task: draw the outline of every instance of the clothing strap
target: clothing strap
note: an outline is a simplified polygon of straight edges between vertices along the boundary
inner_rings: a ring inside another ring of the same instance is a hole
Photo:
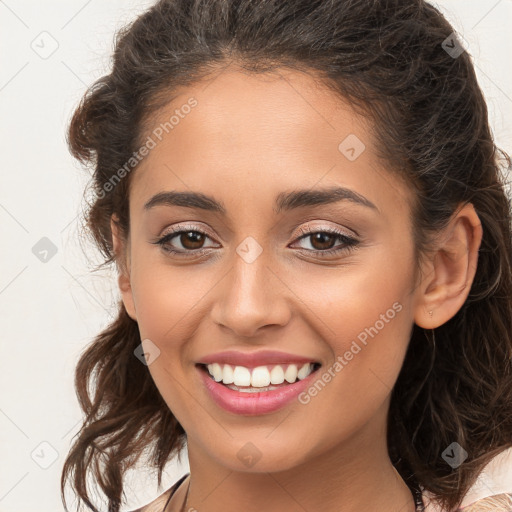
[[[418,486],[414,486],[412,490],[415,502],[416,509],[414,510],[417,512],[425,512],[425,504],[424,504],[421,490]]]
[[[167,500],[161,512],[165,512],[170,501],[172,497],[178,488],[181,484],[187,477],[190,474],[188,473],[184,475],[172,486],[171,491]]]

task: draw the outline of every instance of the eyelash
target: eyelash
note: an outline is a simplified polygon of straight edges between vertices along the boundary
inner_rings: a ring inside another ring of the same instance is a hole
[[[302,251],[318,253],[322,257],[338,254],[344,251],[349,252],[357,248],[359,241],[334,228],[318,230],[307,230],[302,228],[298,231],[302,234],[297,240],[301,240],[318,233],[325,233],[334,235],[344,243],[343,247],[336,249],[318,250],[302,249]],[[152,243],[156,245],[160,245],[165,252],[185,258],[189,257],[200,256],[207,252],[211,248],[183,251],[179,251],[171,248],[166,245],[171,240],[177,236],[188,232],[199,233],[208,237],[210,235],[194,226],[181,226],[180,228],[170,232]]]

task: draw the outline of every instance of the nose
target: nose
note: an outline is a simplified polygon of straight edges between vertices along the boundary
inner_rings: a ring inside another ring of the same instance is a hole
[[[276,270],[270,267],[265,257],[261,255],[254,261],[249,263],[237,255],[233,267],[227,273],[216,288],[215,302],[211,311],[211,318],[215,324],[231,330],[235,336],[248,338],[258,336],[259,332],[273,327],[282,327],[288,323],[291,316],[290,300],[291,292],[278,276]]]

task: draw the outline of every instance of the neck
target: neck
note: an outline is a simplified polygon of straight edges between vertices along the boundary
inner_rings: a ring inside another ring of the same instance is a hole
[[[415,512],[415,505],[413,495],[390,461],[386,444],[378,441],[387,437],[375,435],[375,429],[356,433],[350,440],[319,451],[317,455],[300,464],[274,472],[263,469],[255,470],[259,467],[256,463],[252,471],[245,471],[219,464],[208,452],[203,451],[200,445],[189,438],[188,451],[190,469],[188,501],[184,511],[216,512],[236,510],[275,512],[303,512],[307,510],[318,510],[320,504],[323,512],[359,512],[363,510],[378,510],[382,512]],[[186,489],[182,489],[178,503],[180,507],[185,501]]]

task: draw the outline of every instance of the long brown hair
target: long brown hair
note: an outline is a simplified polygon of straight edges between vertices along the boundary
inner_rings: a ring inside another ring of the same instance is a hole
[[[96,81],[84,95],[69,124],[68,141],[73,156],[93,168],[93,198],[86,213],[87,228],[105,258],[104,265],[115,263],[109,218],[116,213],[121,233],[129,233],[128,196],[131,174],[125,164],[141,145],[150,114],[169,101],[176,87],[193,83],[234,61],[247,72],[258,73],[286,68],[315,73],[325,85],[373,120],[379,154],[388,161],[390,169],[417,191],[412,213],[417,260],[428,251],[432,235],[445,226],[459,204],[472,202],[484,228],[476,274],[467,300],[455,316],[432,333],[414,325],[404,364],[392,393],[388,424],[388,443],[391,459],[406,482],[415,482],[438,497],[439,503],[450,510],[458,504],[488,460],[512,444],[512,343],[511,214],[501,167],[510,167],[510,158],[495,146],[489,126],[487,108],[468,52],[455,55],[449,51],[458,41],[450,38],[454,30],[440,12],[422,0],[161,0],[117,34],[112,72]],[[82,353],[76,369],[76,391],[86,417],[65,461],[61,482],[62,501],[69,477],[79,499],[95,512],[86,483],[89,474],[107,498],[110,512],[119,512],[123,491],[123,476],[147,448],[152,448],[150,462],[158,471],[158,486],[166,463],[183,449],[186,434],[160,395],[146,367],[133,355],[141,341],[137,323],[130,318],[120,301],[117,318]],[[454,470],[440,454],[455,441],[469,454],[466,460]]]

